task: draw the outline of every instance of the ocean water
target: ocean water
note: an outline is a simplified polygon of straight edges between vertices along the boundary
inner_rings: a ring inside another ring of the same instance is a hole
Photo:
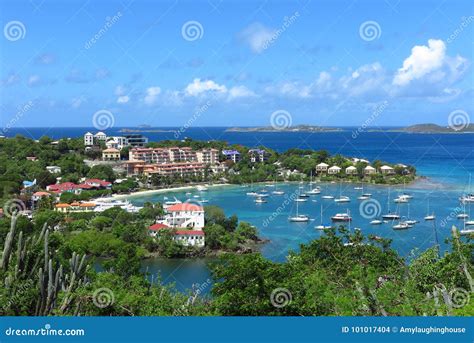
[[[344,131],[313,134],[307,133],[251,133],[225,132],[225,128],[190,128],[178,138],[188,137],[198,140],[222,140],[251,147],[265,146],[282,152],[290,148],[315,149],[326,149],[331,153],[371,160],[378,159],[389,162],[415,165],[419,174],[428,178],[406,187],[366,186],[364,192],[373,193],[372,202],[362,204],[357,198],[361,191],[354,189],[355,184],[320,184],[322,193],[337,196],[341,194],[351,197],[351,203],[338,204],[331,200],[323,200],[320,195],[312,196],[306,203],[300,203],[299,212],[309,215],[312,220],[307,223],[288,223],[288,216],[295,213],[296,205],[292,201],[285,203],[285,198],[298,191],[300,185],[296,183],[285,183],[277,186],[286,192],[285,196],[270,196],[266,204],[255,204],[252,197],[246,195],[250,188],[238,186],[215,188],[201,194],[193,191],[191,195],[179,192],[130,198],[138,206],[146,201],[163,201],[163,197],[176,197],[183,201],[198,195],[223,208],[227,215],[236,214],[240,220],[249,222],[258,228],[261,236],[271,241],[261,247],[262,254],[271,260],[282,262],[290,250],[298,250],[300,245],[320,236],[323,233],[313,228],[321,222],[321,203],[323,207],[323,222],[330,224],[330,217],[337,213],[349,211],[353,219],[348,227],[352,230],[359,228],[365,234],[373,234],[393,240],[392,246],[402,255],[407,256],[415,249],[422,251],[437,244],[446,249],[444,241],[450,234],[451,225],[462,227],[462,221],[456,219],[456,215],[464,210],[469,213],[471,209],[461,207],[458,200],[459,196],[468,190],[469,173],[474,173],[474,134],[410,134],[394,132],[362,132],[356,136],[352,133],[358,128],[348,128]],[[157,259],[144,260],[144,269],[156,276],[160,276],[163,282],[175,284],[178,290],[183,291],[195,284],[207,284],[210,274],[207,265],[208,259]],[[45,134],[54,138],[69,137],[80,137],[87,131],[96,132],[93,128],[31,128],[11,130],[6,134],[12,136],[18,133],[36,139]],[[375,210],[375,214],[383,214],[390,210],[399,212],[402,217],[420,220],[412,229],[398,231],[392,229],[393,222],[372,227],[369,223],[372,219],[370,209]],[[175,139],[174,128],[161,128],[171,132],[143,133],[152,141]],[[397,205],[393,200],[400,192],[408,192],[414,196],[410,203]],[[426,221],[422,219],[428,213],[436,213],[436,221]],[[105,131],[109,135],[120,135],[119,128]],[[262,188],[259,184],[254,190]],[[272,188],[267,187],[271,194]],[[273,215],[278,210],[279,215]]]

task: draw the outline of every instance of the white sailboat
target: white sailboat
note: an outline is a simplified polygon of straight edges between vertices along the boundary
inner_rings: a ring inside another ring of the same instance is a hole
[[[469,175],[469,179],[468,190],[467,194],[463,195],[459,198],[460,201],[465,204],[466,203],[474,203],[474,193],[471,193],[471,172]]]
[[[321,202],[321,205],[320,214],[321,220],[320,225],[315,226],[315,229],[319,230],[323,230],[332,228],[332,226],[330,225],[324,225],[323,222],[323,206]]]
[[[412,225],[412,226],[418,223],[419,223],[419,221],[414,219],[411,219],[410,216],[410,204],[408,204],[407,215],[407,219],[406,217],[405,223],[409,224],[407,225]]]
[[[340,184],[340,188],[339,197],[333,200],[337,203],[343,203],[350,202],[350,198],[347,196],[343,196],[342,193],[342,181]]]
[[[260,197],[260,196],[255,199],[255,203],[259,204],[263,203],[267,203],[267,201],[264,197]]]
[[[434,212],[430,214],[430,200],[428,197],[428,203],[427,214],[424,218],[425,221],[429,221],[437,219],[436,218],[436,217],[434,213]]]
[[[390,194],[391,190],[389,187],[388,194],[387,205],[387,209],[388,213],[383,215],[382,214],[382,219],[387,220],[396,220],[400,219],[400,215],[396,213],[392,213],[390,209]]]
[[[309,217],[309,216],[303,214],[299,214],[299,205],[297,201],[296,208],[296,214],[295,216],[291,216],[287,219],[291,222],[308,222],[310,218]]]
[[[320,197],[322,198],[321,199],[331,200],[334,199],[334,196],[330,195],[324,195]]]

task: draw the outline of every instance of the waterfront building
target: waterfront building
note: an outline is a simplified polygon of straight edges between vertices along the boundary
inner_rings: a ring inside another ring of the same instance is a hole
[[[238,163],[241,159],[241,153],[236,150],[222,150],[222,154],[225,156],[226,160],[230,160],[234,162],[234,163]]]
[[[259,163],[266,162],[268,159],[270,154],[265,150],[261,149],[250,149],[248,152],[248,153],[250,157],[250,161],[253,163]]]
[[[373,167],[369,165],[364,168],[364,174],[367,175],[371,175],[376,174],[376,169]]]
[[[116,161],[120,160],[120,152],[118,149],[114,148],[109,148],[102,151],[102,160],[105,161]]]
[[[316,172],[319,173],[326,173],[328,169],[329,165],[325,163],[322,162],[317,165],[316,166]]]
[[[380,167],[380,171],[382,174],[389,175],[395,174],[395,172],[394,168],[391,167],[387,165],[384,165]]]
[[[197,160],[199,163],[203,163],[209,165],[214,165],[218,163],[219,161],[219,152],[218,150],[213,148],[208,148],[210,149],[203,149],[199,151],[196,152]]]
[[[127,141],[127,146],[134,147],[144,147],[148,142],[148,138],[140,134],[128,134],[124,135],[124,137]]]
[[[357,168],[353,166],[350,166],[345,169],[345,173],[348,175],[355,175],[359,172],[357,172]]]
[[[337,174],[341,172],[341,168],[338,166],[333,166],[329,168],[328,168],[327,172],[329,173],[327,174],[333,174],[331,175]]]

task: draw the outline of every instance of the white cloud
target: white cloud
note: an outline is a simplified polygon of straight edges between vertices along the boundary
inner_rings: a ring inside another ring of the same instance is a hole
[[[156,86],[152,87],[147,88],[145,97],[144,98],[144,102],[148,105],[153,105],[157,100],[158,96],[161,92],[161,88]]]
[[[252,51],[256,53],[260,53],[264,51],[268,43],[276,32],[276,30],[265,26],[260,23],[253,23],[245,28],[239,35],[240,39],[248,45]]]
[[[124,86],[120,85],[118,85],[115,89],[115,93],[117,96],[121,96],[125,94],[126,92],[126,90]]]
[[[404,86],[408,84],[413,80],[417,80],[438,69],[443,65],[446,54],[446,44],[441,40],[430,39],[428,42],[428,46],[416,46],[412,48],[412,51],[410,56],[404,60],[403,65],[397,72],[393,80],[393,84],[399,86]]]
[[[232,99],[246,97],[252,97],[256,96],[256,94],[245,86],[234,86],[236,87],[232,87],[229,91],[229,99]]]
[[[119,96],[117,100],[117,103],[122,104],[128,103],[130,101],[130,97],[126,95],[121,95],[123,96]]]
[[[32,75],[28,78],[27,83],[27,85],[30,87],[32,87],[40,85],[41,81],[41,79],[39,75]]]
[[[185,94],[191,96],[198,96],[204,93],[211,91],[222,93],[226,93],[227,91],[227,87],[223,85],[218,84],[212,80],[207,80],[201,81],[201,79],[197,78],[195,79],[194,79],[192,83],[188,84],[185,89]]]

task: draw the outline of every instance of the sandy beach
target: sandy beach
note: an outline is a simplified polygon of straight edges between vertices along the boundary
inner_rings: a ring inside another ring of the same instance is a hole
[[[101,201],[109,201],[139,197],[156,194],[171,192],[178,192],[180,191],[196,189],[198,185],[191,185],[189,186],[185,186],[166,188],[160,189],[148,190],[138,191],[127,194],[115,194],[109,197],[100,198]],[[231,186],[231,184],[223,183],[225,184],[220,184],[206,185],[207,188],[215,188],[220,187]],[[202,184],[198,186],[203,186]]]

